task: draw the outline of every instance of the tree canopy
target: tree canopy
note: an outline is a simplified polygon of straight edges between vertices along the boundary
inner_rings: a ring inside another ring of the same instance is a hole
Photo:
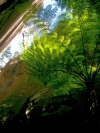
[[[68,93],[70,89],[86,89],[87,93],[88,110],[90,111],[90,116],[95,116],[97,118],[98,111],[97,94],[96,94],[100,84],[100,57],[100,46],[99,48],[100,42],[100,29],[99,16],[95,9],[91,7],[90,3],[86,0],[84,1],[80,0],[76,1],[72,0],[73,1],[67,1],[66,6],[66,11],[63,15],[63,18],[54,29],[51,33],[47,34],[43,34],[43,35],[34,39],[33,38],[32,44],[31,46],[24,50],[21,56],[21,59],[25,61],[26,65],[29,75],[29,79],[35,79],[42,83],[46,86],[49,86],[58,90],[60,90],[60,94],[63,93]]]
[[[81,14],[73,12],[66,11],[65,15],[64,20],[61,20],[53,32],[47,35],[43,35],[43,36],[34,40],[33,41],[32,46],[26,50],[25,49],[25,54],[22,55],[25,61],[26,59],[30,68],[32,67],[34,75],[35,73],[35,79],[37,75],[39,78],[42,77],[41,81],[42,80],[48,78],[49,75],[50,78],[50,73],[54,72],[55,69],[56,73],[66,73],[71,74],[77,77],[84,83],[86,79],[91,78],[92,75],[95,71],[95,73],[99,72],[99,57],[98,59],[99,53],[99,44],[98,46],[99,40],[99,33],[100,27],[98,17],[94,10],[90,13],[88,10],[88,6],[85,6],[83,14],[80,10]],[[29,64],[29,59],[32,60]],[[47,79],[50,81],[51,78]],[[47,74],[48,72],[48,76],[45,76]],[[30,58],[27,57],[30,56]],[[32,63],[33,60],[33,65]]]

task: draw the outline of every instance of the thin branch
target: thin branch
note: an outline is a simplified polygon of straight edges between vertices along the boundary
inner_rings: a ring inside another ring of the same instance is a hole
[[[6,62],[4,62],[4,61],[1,57],[0,60],[6,64]]]
[[[75,66],[80,72],[83,76],[85,80],[86,78],[81,69],[77,61],[74,57],[72,53],[70,52],[68,48],[66,48],[66,46],[63,45],[63,48],[64,46],[68,51],[69,53],[74,60],[77,66],[78,67]]]
[[[85,82],[86,78],[85,80],[84,76],[80,75],[82,74],[77,71],[73,69],[72,68],[72,72],[76,74],[78,74],[76,75],[80,78],[79,79],[81,78],[85,84]]]
[[[91,65],[90,75],[92,76],[92,67],[93,67],[96,54],[98,43],[99,45],[98,41],[97,41],[94,51],[94,55],[92,60]],[[99,64],[98,62],[97,69],[98,69]],[[99,32],[99,34],[100,34],[100,33]],[[100,37],[99,36],[99,38],[100,38]]]
[[[85,84],[85,81],[83,77],[82,77],[77,73],[73,72],[72,75],[75,76]]]
[[[94,80],[98,74],[100,70],[100,68],[97,68],[99,69],[95,71],[93,75],[92,73],[92,81],[94,81]]]
[[[97,78],[93,84],[94,84],[94,87],[98,85],[99,84],[100,86],[99,82],[100,84],[100,80],[98,79]]]
[[[86,60],[85,56],[86,58],[85,46],[83,34],[82,28],[79,17],[78,18],[79,25],[80,27],[80,31],[82,39],[83,50],[84,60],[86,71],[88,77],[87,64]]]
[[[79,79],[85,84],[85,82],[84,78],[79,75],[76,71],[69,71],[65,70],[67,71],[58,69],[54,69],[52,70],[45,70],[47,71],[56,72],[60,72],[67,73],[67,72],[72,75],[77,77]]]
[[[46,72],[48,71],[51,72],[49,71],[56,72],[61,72],[66,73],[68,71],[57,69],[49,69],[51,70],[46,70]]]
[[[83,76],[85,75],[81,75],[83,74],[79,72],[81,71],[78,71],[71,67],[71,66],[64,63],[60,63],[63,64],[66,66],[66,70],[72,69],[70,70],[75,73],[80,77],[81,77],[83,81],[87,78]],[[77,69],[76,65],[75,68]]]
[[[96,71],[99,69],[100,61],[98,61],[96,69]]]
[[[92,59],[91,66],[90,75],[92,78],[92,68],[94,64],[94,61],[96,53],[97,47],[97,43],[94,51],[94,55]]]

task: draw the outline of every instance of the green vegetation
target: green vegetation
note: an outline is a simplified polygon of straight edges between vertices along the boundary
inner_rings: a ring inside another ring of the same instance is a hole
[[[98,106],[97,93],[99,88],[100,80],[99,81],[100,73],[100,64],[99,53],[100,49],[99,45],[100,43],[99,39],[100,33],[100,28],[99,17],[95,10],[95,9],[90,10],[90,4],[86,1],[77,2],[77,4],[74,0],[71,7],[69,5],[69,9],[64,15],[64,20],[60,21],[56,28],[55,28],[53,32],[47,35],[42,35],[42,37],[37,37],[37,39],[33,40],[32,45],[24,50],[24,51],[21,56],[21,59],[26,62],[26,67],[28,71],[29,75],[29,80],[37,80],[43,83],[45,87],[46,86],[49,86],[61,92],[58,94],[64,94],[69,93],[69,90],[82,89],[86,90],[87,98],[87,105],[88,103],[87,109],[89,113],[89,120],[90,118],[92,122],[97,121],[98,117]]]
[[[27,94],[26,102],[24,99],[24,104],[14,107],[17,112],[13,118],[9,121],[5,120],[4,127],[10,126],[12,125],[22,127],[26,127],[38,130],[37,127],[42,129],[46,128],[46,126],[52,129],[53,127],[59,130],[60,128],[72,131],[86,132],[92,130],[96,131],[100,130],[100,122],[99,124],[100,118],[100,88],[99,90],[100,82],[100,27],[99,16],[98,12],[95,7],[90,5],[93,4],[87,0],[83,1],[84,0],[78,0],[76,3],[76,0],[67,1],[63,0],[62,3],[62,8],[67,7],[66,12],[61,16],[62,18],[58,24],[53,30],[52,32],[48,33],[42,33],[42,35],[37,35],[32,41],[30,46],[25,45],[22,52],[20,56],[20,60],[22,60],[25,64],[25,71],[28,76],[26,84],[28,85],[31,84],[36,83],[40,85],[39,89],[44,88],[48,90],[45,95],[44,93],[38,94],[38,92],[29,96]],[[9,96],[13,96],[13,94]],[[55,122],[57,125],[56,127]]]

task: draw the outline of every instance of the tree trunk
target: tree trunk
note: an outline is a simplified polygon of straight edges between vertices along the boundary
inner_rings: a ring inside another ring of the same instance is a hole
[[[98,120],[99,114],[98,105],[96,93],[95,89],[93,89],[93,85],[92,84],[88,84],[88,89],[87,87],[88,91],[88,101],[89,105],[88,103],[89,107],[89,124],[88,122],[90,129],[94,129],[98,127]]]

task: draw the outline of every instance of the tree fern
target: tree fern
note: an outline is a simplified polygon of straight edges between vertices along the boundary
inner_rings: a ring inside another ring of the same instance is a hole
[[[86,88],[87,90],[87,97],[89,104],[88,109],[93,113],[89,113],[92,114],[90,115],[97,114],[97,106],[96,91],[100,82],[99,78],[100,72],[100,58],[99,60],[100,54],[100,40],[99,42],[100,36],[100,24],[98,19],[98,15],[96,14],[95,10],[90,11],[90,4],[85,0],[84,2],[80,0],[77,2],[73,1],[72,6],[69,8],[72,8],[72,13],[68,16],[67,11],[65,14],[67,17],[64,18],[64,20],[60,21],[56,28],[53,31],[53,32],[47,35],[43,35],[42,37],[35,39],[33,45],[28,48],[21,56],[21,59],[25,61],[28,69],[33,78],[36,78],[45,85],[47,86],[49,85],[56,89],[62,88],[66,89],[66,93],[68,89],[69,88]],[[92,97],[93,94],[94,100]],[[92,106],[94,103],[94,107]]]

